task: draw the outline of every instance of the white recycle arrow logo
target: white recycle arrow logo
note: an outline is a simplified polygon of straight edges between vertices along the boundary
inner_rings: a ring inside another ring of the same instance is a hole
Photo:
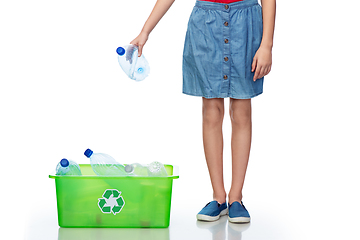
[[[120,192],[116,189],[106,189],[103,195],[103,198],[99,198],[98,201],[99,199],[98,205],[100,209],[103,213],[112,213],[115,215],[120,212],[125,204],[123,197],[121,196],[121,192]]]

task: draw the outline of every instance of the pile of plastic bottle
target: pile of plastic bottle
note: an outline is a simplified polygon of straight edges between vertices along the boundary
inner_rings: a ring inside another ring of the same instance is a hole
[[[114,158],[107,154],[101,153],[94,153],[92,150],[88,149],[83,153],[90,161],[91,166],[95,174],[99,176],[138,176],[161,177],[168,176],[168,175],[163,164],[157,161],[155,161],[147,165],[143,165],[136,163],[125,165],[118,163]],[[56,168],[56,175],[82,175],[81,170],[78,164],[74,161],[68,160],[64,158],[58,164]]]

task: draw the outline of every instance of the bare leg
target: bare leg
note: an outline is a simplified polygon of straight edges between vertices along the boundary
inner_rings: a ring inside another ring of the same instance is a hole
[[[203,98],[203,140],[205,156],[208,168],[213,190],[213,198],[217,201],[222,204],[226,201],[226,194],[224,186],[223,173],[223,141],[222,126],[224,115],[224,99],[220,98],[210,99]]]
[[[235,201],[242,201],[242,191],[247,167],[249,158],[251,143],[252,128],[251,115],[251,99],[234,99],[230,98],[230,116],[232,124],[232,136],[231,140],[232,156],[232,181],[231,188],[229,194],[229,204],[231,204]]]

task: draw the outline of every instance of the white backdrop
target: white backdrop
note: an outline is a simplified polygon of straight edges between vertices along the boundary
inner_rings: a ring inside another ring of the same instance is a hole
[[[7,223],[1,225],[1,233],[14,239],[21,239],[29,232],[28,227],[36,217],[38,211],[56,213],[55,184],[48,176],[61,158],[67,157],[81,163],[89,163],[83,154],[85,148],[92,148],[96,152],[108,153],[123,163],[139,162],[148,163],[154,160],[180,166],[180,179],[174,180],[172,214],[178,213],[185,207],[196,203],[200,208],[212,198],[212,192],[202,148],[201,115],[202,98],[183,95],[181,70],[183,45],[188,19],[195,0],[177,0],[152,33],[143,51],[151,66],[150,76],[142,82],[135,82],[127,78],[118,65],[115,51],[118,46],[127,44],[138,35],[156,0],[61,1],[29,0],[13,1],[0,1],[0,92],[1,216]],[[295,1],[278,0],[272,70],[265,78],[264,93],[253,99],[253,135],[252,148],[244,191],[244,202],[248,208],[257,209],[259,219],[264,212],[273,217],[262,220],[279,223],[274,231],[287,232],[295,239],[356,239],[354,229],[359,223],[359,134],[359,57],[360,53],[358,28],[359,18],[357,1],[348,2],[311,0]],[[231,162],[230,147],[231,127],[227,110],[224,122],[224,155],[226,190],[230,189],[231,175]],[[228,110],[228,98],[225,103]]]

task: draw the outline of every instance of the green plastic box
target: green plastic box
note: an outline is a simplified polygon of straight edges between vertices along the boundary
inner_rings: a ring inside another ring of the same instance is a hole
[[[165,177],[161,177],[115,176],[97,176],[93,171],[90,164],[80,164],[80,166],[83,176],[58,176],[54,174],[49,175],[49,177],[55,179],[57,200],[58,220],[59,227],[116,227],[137,228],[141,227],[160,228],[165,228],[169,227],[170,217],[172,186],[173,179],[179,178],[177,171],[177,167],[170,165],[164,165],[169,176]]]

